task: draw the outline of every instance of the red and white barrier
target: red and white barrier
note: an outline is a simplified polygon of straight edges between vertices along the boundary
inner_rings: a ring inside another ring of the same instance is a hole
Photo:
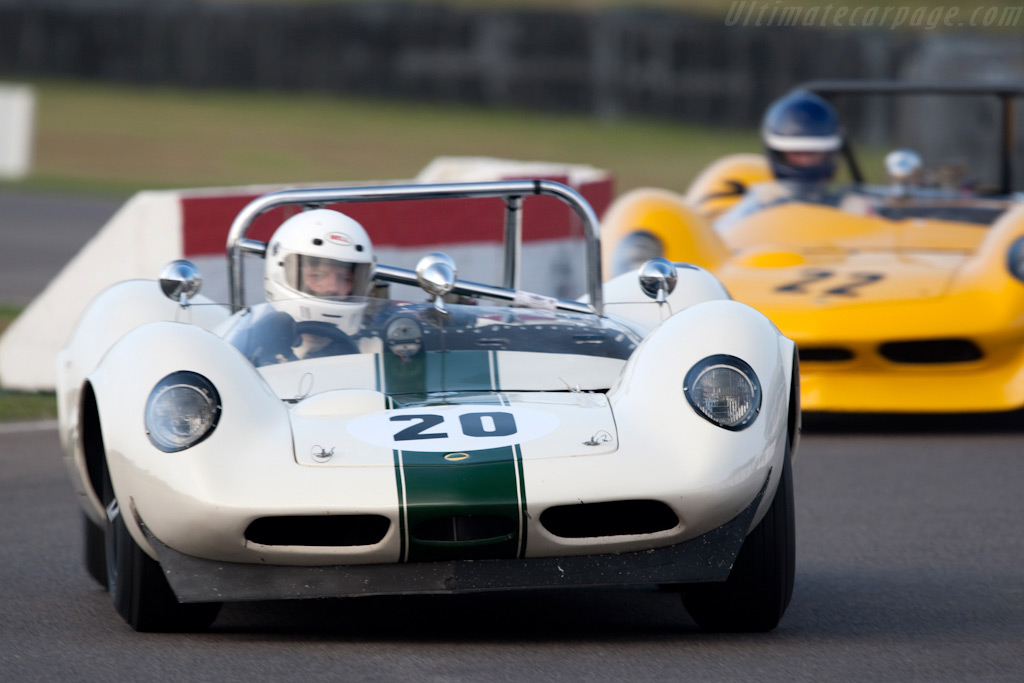
[[[197,263],[204,277],[202,294],[216,301],[228,301],[226,237],[234,217],[251,199],[286,186],[264,186],[193,190],[141,192],[132,197],[82,249],[6,331],[0,341],[0,387],[30,391],[53,391],[55,381],[54,359],[71,334],[75,322],[99,291],[119,281],[138,278],[155,279],[165,263],[183,257]],[[379,262],[411,269],[419,257],[430,251],[445,251],[457,262],[460,278],[493,283],[502,266],[503,203],[500,199],[373,202],[332,206],[361,221],[373,239]],[[584,292],[584,259],[582,227],[567,206],[553,197],[537,196],[524,200],[521,288],[573,299]],[[586,166],[456,157],[436,159],[413,180],[363,184],[427,183],[501,180],[538,177],[562,182],[580,191],[600,217],[613,198],[613,180],[608,172]],[[265,241],[281,222],[300,208],[283,206],[257,218],[247,237]],[[246,259],[245,288],[249,304],[262,300],[262,262],[254,257]]]

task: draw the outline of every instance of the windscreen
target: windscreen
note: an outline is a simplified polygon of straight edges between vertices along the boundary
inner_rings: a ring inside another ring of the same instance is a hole
[[[425,354],[467,351],[521,351],[551,354],[567,354],[627,359],[642,339],[638,334],[626,327],[595,315],[560,311],[459,304],[447,304],[447,313],[441,313],[430,303],[402,303],[381,299],[349,297],[344,302],[346,314],[344,325],[338,323],[330,308],[310,309],[309,300],[279,301],[258,305],[238,313],[224,331],[224,337],[257,366],[360,353],[382,353],[409,360]],[[353,310],[358,320],[352,321]]]

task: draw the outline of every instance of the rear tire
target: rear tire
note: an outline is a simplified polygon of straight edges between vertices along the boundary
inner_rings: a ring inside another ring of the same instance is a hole
[[[205,629],[214,621],[220,609],[221,603],[182,604],[178,602],[158,562],[149,557],[133,539],[124,521],[119,504],[113,493],[109,477],[105,475],[104,498],[106,516],[105,547],[107,586],[116,610],[134,630],[146,632],[185,632]]]
[[[105,589],[107,588],[107,578],[105,536],[104,528],[92,522],[83,512],[82,516],[83,524],[84,562],[90,576]]]
[[[762,632],[774,629],[785,612],[791,599],[795,570],[795,525],[790,451],[787,446],[781,477],[772,504],[763,519],[745,539],[728,578],[725,582],[688,585],[684,589],[683,602],[688,612],[702,630],[724,632]]]

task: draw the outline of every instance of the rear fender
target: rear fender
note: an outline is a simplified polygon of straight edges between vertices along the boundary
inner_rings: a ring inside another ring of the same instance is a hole
[[[774,179],[766,158],[760,154],[735,154],[724,157],[715,162],[703,171],[691,185],[684,200],[708,220],[713,221],[743,197],[751,186]]]

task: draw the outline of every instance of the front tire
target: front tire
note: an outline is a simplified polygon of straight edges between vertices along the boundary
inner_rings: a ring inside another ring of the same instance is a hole
[[[103,588],[107,587],[106,546],[104,528],[93,522],[83,512],[82,516],[83,524],[84,562],[90,576]]]
[[[185,632],[205,629],[215,620],[220,608],[220,603],[183,604],[178,602],[158,562],[149,557],[133,539],[124,521],[120,507],[107,475],[105,483],[104,499],[107,522],[105,531],[106,543],[105,547],[107,584],[115,609],[134,630],[146,632]]]
[[[791,459],[791,453],[787,447],[781,477],[771,506],[757,527],[746,537],[727,580],[720,583],[695,584],[686,587],[683,597],[683,603],[690,615],[702,630],[722,632],[764,632],[774,629],[785,612],[792,596],[795,570],[795,533]]]

